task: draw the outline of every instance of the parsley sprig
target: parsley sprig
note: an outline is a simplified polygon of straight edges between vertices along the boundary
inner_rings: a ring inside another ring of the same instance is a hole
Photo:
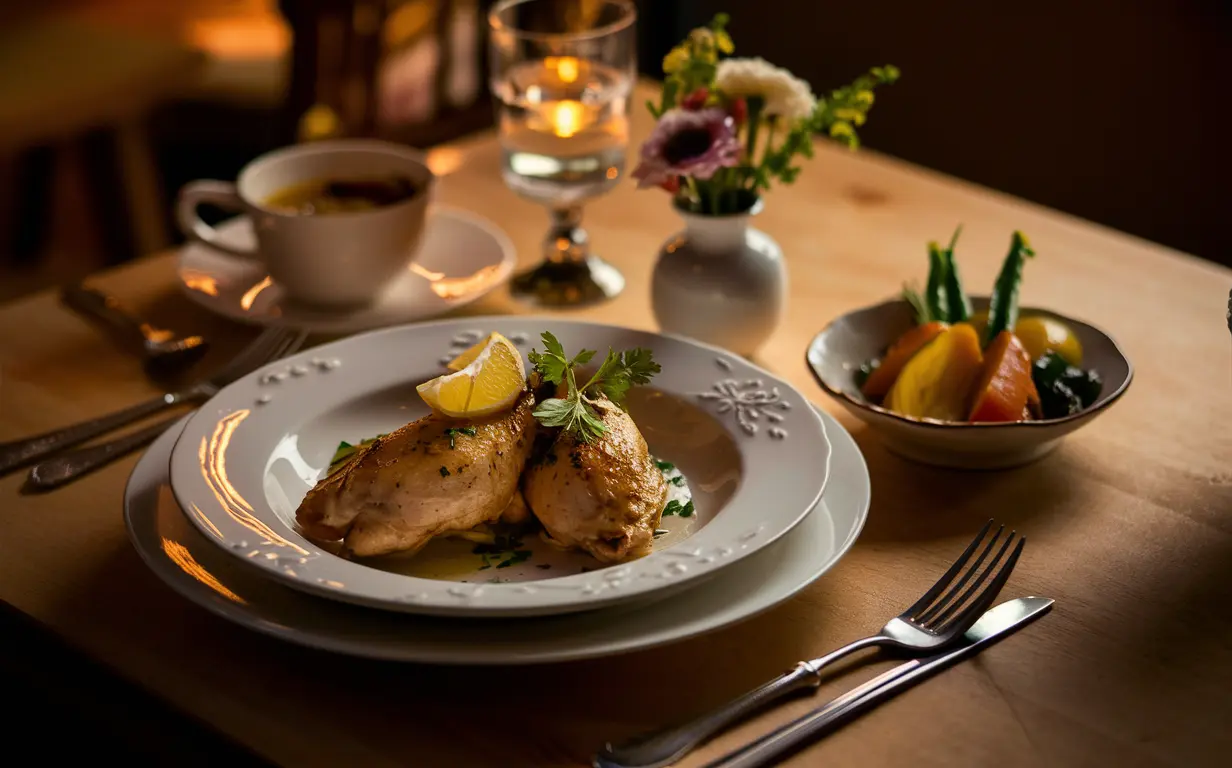
[[[589,362],[597,351],[583,349],[570,359],[566,354],[562,345],[552,333],[544,332],[541,337],[545,348],[543,354],[533,350],[528,357],[545,382],[557,384],[567,383],[567,395],[563,398],[550,398],[540,403],[533,414],[544,426],[557,427],[572,433],[583,442],[600,437],[606,430],[594,406],[601,395],[619,405],[633,385],[644,385],[662,368],[653,361],[651,351],[642,347],[617,353],[610,349],[601,365],[584,385],[578,386],[576,368]]]

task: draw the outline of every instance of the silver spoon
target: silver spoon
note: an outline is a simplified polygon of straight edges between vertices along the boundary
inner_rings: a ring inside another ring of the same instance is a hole
[[[93,289],[76,284],[63,288],[61,298],[66,305],[87,317],[103,324],[117,336],[119,341],[138,352],[152,375],[167,375],[183,370],[201,358],[208,349],[208,343],[199,335],[179,337],[171,331],[157,328],[143,321],[124,308],[116,299]]]

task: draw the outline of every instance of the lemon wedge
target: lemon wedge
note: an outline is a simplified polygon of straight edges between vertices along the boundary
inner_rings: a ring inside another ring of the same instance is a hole
[[[455,418],[476,418],[507,410],[516,402],[526,386],[526,375],[521,354],[509,340],[499,334],[493,333],[484,341],[467,350],[446,366],[456,371],[418,385],[417,391],[423,400],[436,411]]]
[[[468,366],[476,360],[479,356],[494,340],[499,339],[507,343],[510,343],[504,336],[496,332],[492,332],[486,338],[481,340],[470,347],[446,364],[446,368],[451,371],[460,371]]]

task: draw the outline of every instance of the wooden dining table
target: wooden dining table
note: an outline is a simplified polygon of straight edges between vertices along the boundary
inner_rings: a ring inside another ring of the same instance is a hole
[[[782,244],[790,277],[786,315],[754,361],[790,382],[852,432],[869,466],[873,497],[867,524],[851,551],[805,591],[762,615],[702,637],[606,659],[522,667],[435,666],[362,660],[288,644],[229,624],[178,596],[146,568],[127,540],[121,509],[125,483],[138,458],[132,455],[53,493],[23,494],[24,471],[0,479],[0,592],[5,674],[21,678],[61,712],[142,745],[153,763],[191,764],[212,743],[256,761],[298,766],[586,766],[598,746],[714,706],[794,665],[877,630],[934,581],[990,516],[1024,533],[1029,544],[1003,595],[1043,595],[1057,600],[1051,614],[977,656],[913,688],[791,757],[790,766],[1224,766],[1232,753],[1232,343],[1226,318],[1232,272],[1188,255],[867,150],[853,153],[823,141],[799,181],[771,192],[755,224]],[[805,347],[828,320],[884,299],[927,271],[926,242],[946,238],[959,222],[965,227],[958,253],[970,291],[990,286],[1015,228],[1028,234],[1039,254],[1027,267],[1022,301],[1081,318],[1112,333],[1135,365],[1136,377],[1126,396],[1040,461],[1015,469],[979,473],[940,469],[901,460],[816,386],[805,364]],[[38,433],[146,399],[158,391],[137,362],[45,291],[0,307],[0,441]],[[654,330],[648,285],[658,246],[682,226],[663,191],[637,191],[631,181],[585,207],[592,247],[625,273],[627,288],[609,303],[551,314]],[[547,214],[503,186],[498,138],[489,131],[430,151],[442,201],[487,216],[510,235],[522,267],[538,260]],[[159,324],[205,335],[215,346],[202,368],[217,365],[254,335],[254,329],[213,316],[184,297],[176,279],[176,253],[166,253],[99,274],[90,280]],[[888,668],[895,661],[871,651],[828,676],[820,691],[769,710],[707,743],[679,765],[700,766]],[[499,289],[458,314],[534,313]],[[631,147],[646,137],[652,121],[638,108]]]

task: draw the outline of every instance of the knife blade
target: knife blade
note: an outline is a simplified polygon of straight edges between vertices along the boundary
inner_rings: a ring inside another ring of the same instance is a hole
[[[772,764],[785,753],[791,751],[820,736],[916,683],[977,653],[998,640],[1004,638],[1048,612],[1054,603],[1053,599],[1040,597],[1024,597],[1004,602],[986,612],[964,635],[965,642],[956,648],[928,657],[910,660],[898,666],[799,718],[708,764],[703,768],[752,768]]]

